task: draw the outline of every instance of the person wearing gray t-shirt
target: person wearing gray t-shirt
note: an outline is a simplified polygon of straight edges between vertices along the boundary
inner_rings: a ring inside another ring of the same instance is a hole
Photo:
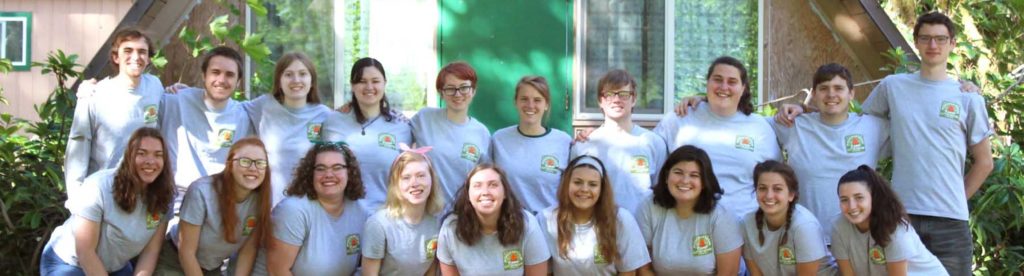
[[[647,197],[638,209],[637,221],[652,259],[651,264],[642,267],[642,273],[665,275],[734,275],[739,274],[741,250],[743,243],[742,231],[737,217],[717,202],[723,191],[719,185],[710,159],[705,151],[694,146],[686,145],[677,149],[670,154],[660,173],[652,195]]]
[[[623,273],[633,273],[650,262],[650,257],[644,245],[643,238],[635,219],[626,209],[616,206],[609,181],[602,162],[591,156],[581,156],[571,161],[560,182],[558,204],[540,212],[538,218],[552,257],[551,261],[552,271],[554,275],[617,275]]]
[[[390,166],[388,192],[383,209],[377,212],[366,222],[362,250],[362,275],[374,276],[379,275],[433,275],[437,270],[436,252],[438,245],[438,235],[440,227],[438,216],[444,206],[443,197],[440,193],[438,179],[432,165],[425,155],[427,148],[407,149]]]
[[[495,131],[491,141],[491,153],[494,164],[507,170],[511,188],[523,202],[525,208],[531,212],[536,213],[556,203],[555,194],[560,176],[568,161],[572,138],[563,131],[544,126],[543,121],[550,109],[550,93],[548,83],[544,77],[536,76],[525,76],[517,83],[513,99],[520,119],[518,124]]]
[[[444,219],[438,239],[437,257],[442,275],[518,275],[539,276],[548,274],[547,262],[550,256],[542,231],[533,215],[526,211],[509,187],[507,179],[502,170],[490,164],[476,166],[469,174],[467,181],[458,192],[452,212]]]

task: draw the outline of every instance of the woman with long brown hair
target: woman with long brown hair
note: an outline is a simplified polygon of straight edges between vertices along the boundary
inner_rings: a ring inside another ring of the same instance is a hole
[[[271,229],[270,214],[271,208],[270,175],[265,147],[260,138],[248,137],[238,141],[230,148],[227,158],[228,164],[222,172],[198,179],[190,185],[183,199],[178,224],[172,225],[161,254],[158,270],[164,275],[220,275],[223,261],[237,253],[238,257],[232,269],[238,275],[249,275],[258,249],[268,243]]]
[[[42,254],[40,265],[40,275],[65,275],[70,274],[87,275],[111,275],[151,274],[155,268],[168,222],[173,215],[172,204],[174,193],[173,175],[170,168],[163,139],[158,129],[143,127],[135,131],[130,137],[124,153],[125,157],[118,168],[99,171],[87,177],[78,194],[67,203],[72,216],[54,231]],[[132,258],[138,258],[133,267]]]
[[[612,189],[603,164],[599,159],[588,155],[582,155],[572,160],[567,169],[562,175],[557,194],[558,201],[556,206],[543,210],[538,216],[552,256],[553,274],[558,275],[635,275],[638,269],[650,262],[650,257],[644,245],[643,237],[634,218],[627,210],[616,205]]]
[[[508,182],[502,170],[489,164],[477,165],[469,174],[466,181],[459,190],[452,211],[442,224],[438,240],[437,257],[439,261],[442,275],[546,275],[548,271],[547,262],[550,255],[540,228],[533,215],[523,209],[522,205],[509,188]]]

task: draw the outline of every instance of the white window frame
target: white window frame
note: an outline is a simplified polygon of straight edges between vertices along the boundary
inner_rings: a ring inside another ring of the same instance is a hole
[[[1,47],[6,45],[7,30],[6,25],[9,22],[21,22],[23,27],[22,31],[24,35],[21,54],[22,54],[23,59],[19,61],[11,60],[11,64],[14,68],[14,71],[26,71],[30,70],[31,64],[31,42],[32,18],[31,13],[25,12],[0,12],[0,58],[6,58],[9,60],[6,47]]]
[[[581,122],[603,120],[604,116],[601,112],[583,112],[586,99],[584,86],[587,82],[586,76],[583,70],[587,64],[584,59],[585,47],[585,35],[587,31],[585,1],[579,0],[574,2],[574,15],[575,51],[573,55],[573,125],[587,125]],[[674,62],[665,62],[664,67],[663,105],[661,114],[633,114],[631,120],[641,122],[656,122],[661,120],[665,115],[673,112],[675,103]],[[765,0],[758,0],[758,19],[757,66],[758,72],[757,81],[758,85],[757,94],[757,104],[762,103],[764,95],[763,91],[764,61],[763,57],[764,45],[764,20]],[[674,25],[675,1],[681,0],[666,0],[664,9],[665,15],[664,27],[665,33],[664,60],[669,61],[675,61],[674,45],[676,29]]]

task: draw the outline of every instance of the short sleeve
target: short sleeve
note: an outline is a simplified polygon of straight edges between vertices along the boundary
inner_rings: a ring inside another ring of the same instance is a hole
[[[616,266],[617,270],[622,271],[634,271],[652,261],[645,245],[646,244],[634,217],[628,213],[627,209],[619,208],[618,213],[619,225],[617,241],[621,257],[620,261]]]
[[[871,117],[879,122],[878,123],[877,129],[879,137],[882,142],[881,143],[880,151],[878,157],[879,160],[887,158],[892,157],[893,153],[892,144],[893,142],[891,138],[890,121],[888,120],[876,117]]]
[[[651,145],[652,157],[652,162],[655,166],[651,170],[651,183],[656,183],[658,179],[658,175],[667,157],[668,151],[668,147],[663,137],[653,133],[648,133],[650,134],[646,135],[648,140]]]
[[[363,240],[362,253],[364,257],[375,259],[383,259],[386,254],[386,236],[385,227],[382,222],[382,216],[378,215],[373,215],[367,222],[363,234]]]
[[[551,256],[542,231],[535,217],[524,210],[524,218],[527,221],[526,230],[523,243],[523,252],[526,257],[526,265],[533,265],[541,263],[548,260]]]
[[[653,219],[652,218],[651,209],[657,206],[653,206],[652,197],[647,197],[645,201],[643,201],[637,209],[636,223],[641,234],[644,240],[647,247],[649,247],[653,244],[652,240],[654,235]]]
[[[915,255],[916,255],[914,243],[920,241],[911,240],[913,237],[907,234],[911,231],[909,225],[899,224],[894,232],[888,245],[886,245],[884,249],[885,253],[885,258],[887,262],[896,262],[906,260]]]
[[[983,141],[993,134],[993,131],[990,126],[984,98],[977,94],[971,93],[962,96],[968,101],[967,107],[968,107],[967,113],[966,130],[968,137],[968,145],[975,145]]]
[[[889,119],[889,103],[888,105],[889,97],[889,83],[891,76],[884,79],[875,87],[871,93],[863,103],[862,106],[862,113],[877,116],[882,118]]]
[[[674,113],[669,113],[661,119],[653,130],[655,134],[662,138],[662,142],[665,144],[665,148],[668,148],[668,144],[673,142],[675,137],[678,132],[678,124],[674,121],[679,119],[677,117]]]
[[[199,187],[207,184],[196,181],[192,183],[186,193],[181,204],[181,209],[179,214],[180,220],[195,225],[203,225],[206,215],[208,207],[204,198],[211,195],[204,195],[203,190]]]
[[[816,261],[826,256],[827,251],[823,236],[821,233],[820,225],[814,221],[807,221],[807,222],[797,225],[790,232],[789,238],[793,239],[794,247],[796,254],[797,262],[802,263]],[[809,218],[814,219],[813,216]]]
[[[272,213],[273,229],[274,237],[279,240],[290,245],[297,246],[302,246],[311,225],[307,213],[299,205],[305,203],[306,198],[286,198],[279,203],[274,209]]]
[[[103,218],[103,206],[104,204],[103,191],[101,187],[101,177],[90,177],[85,179],[82,187],[74,196],[69,198],[69,208],[72,214],[76,215],[94,222],[101,222]]]
[[[436,256],[439,262],[448,265],[454,265],[454,258],[455,254],[454,249],[458,241],[453,231],[454,226],[449,224],[455,224],[455,219],[449,219],[444,221],[441,228],[438,239],[438,248],[436,254]]]
[[[789,141],[791,136],[791,132],[795,129],[795,125],[793,127],[789,127],[782,125],[775,121],[773,117],[764,117],[766,121],[769,125],[775,134],[777,138],[778,142],[780,146],[785,145]],[[801,116],[796,118],[794,125],[801,120],[798,118],[804,118]]]
[[[842,217],[836,217],[831,235],[831,251],[834,258],[838,260],[846,260],[850,259],[849,253],[848,240],[845,239],[843,231],[846,226],[842,224]]]
[[[717,206],[714,215],[712,236],[715,252],[715,254],[720,254],[732,251],[742,246],[744,242],[741,229],[737,218],[726,210],[721,206]]]

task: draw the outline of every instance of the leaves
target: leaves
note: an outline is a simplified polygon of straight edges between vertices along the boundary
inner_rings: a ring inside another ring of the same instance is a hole
[[[227,25],[229,21],[228,19],[229,15],[225,14],[225,15],[218,16],[211,20],[209,26],[211,34],[215,37],[220,41],[224,41],[229,32]]]

